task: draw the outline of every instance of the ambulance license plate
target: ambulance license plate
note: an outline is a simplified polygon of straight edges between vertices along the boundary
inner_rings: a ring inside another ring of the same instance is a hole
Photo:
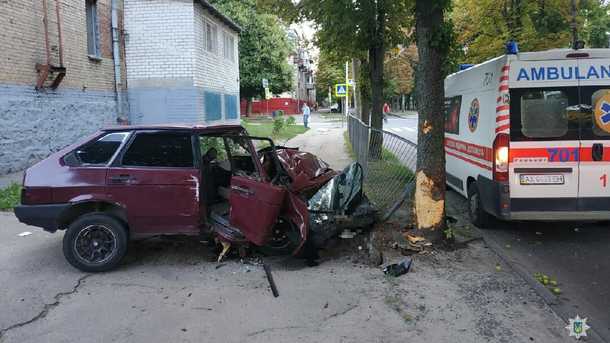
[[[563,175],[534,175],[520,174],[520,185],[551,185],[564,184],[565,182]]]

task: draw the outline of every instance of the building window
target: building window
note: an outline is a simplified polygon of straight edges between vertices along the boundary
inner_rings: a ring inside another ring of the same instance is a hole
[[[87,34],[88,54],[89,56],[98,58],[100,57],[99,40],[98,18],[97,15],[97,0],[86,0],[86,16]]]
[[[238,114],[238,100],[237,96],[233,95],[226,95],[224,96],[225,106],[224,104],[225,110],[225,115],[226,119],[238,119],[239,115]]]
[[[210,52],[215,53],[217,52],[218,37],[217,36],[217,26],[209,22],[205,22],[205,46],[206,50]]]
[[[233,36],[229,33],[225,31],[223,34],[223,39],[224,57],[232,62],[235,61],[235,41]]]
[[[222,119],[222,111],[221,94],[212,92],[204,92],[204,106],[206,118],[207,121],[213,121]]]

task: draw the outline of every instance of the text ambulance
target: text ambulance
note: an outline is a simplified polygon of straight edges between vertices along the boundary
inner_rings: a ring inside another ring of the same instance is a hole
[[[445,81],[446,107],[445,142],[447,181],[448,185],[468,198],[471,220],[476,225],[484,227],[493,216],[506,220],[609,220],[610,214],[610,49],[584,49],[580,50],[554,50],[506,55],[488,61],[451,75]]]

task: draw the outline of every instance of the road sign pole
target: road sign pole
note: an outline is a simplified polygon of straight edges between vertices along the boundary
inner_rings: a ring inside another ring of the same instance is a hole
[[[346,62],[345,67],[345,72],[346,80],[345,84],[346,84],[345,103],[346,104],[345,109],[345,116],[347,117],[349,113],[348,110],[349,112],[349,62]]]

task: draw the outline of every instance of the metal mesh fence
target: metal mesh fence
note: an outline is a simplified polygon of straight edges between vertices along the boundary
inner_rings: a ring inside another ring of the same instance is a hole
[[[416,166],[417,152],[417,145],[409,140],[392,133],[372,128],[353,116],[348,116],[348,136],[353,158],[363,166],[365,179],[364,184],[365,193],[378,209],[382,220],[388,219],[407,197],[414,187],[414,174]]]

